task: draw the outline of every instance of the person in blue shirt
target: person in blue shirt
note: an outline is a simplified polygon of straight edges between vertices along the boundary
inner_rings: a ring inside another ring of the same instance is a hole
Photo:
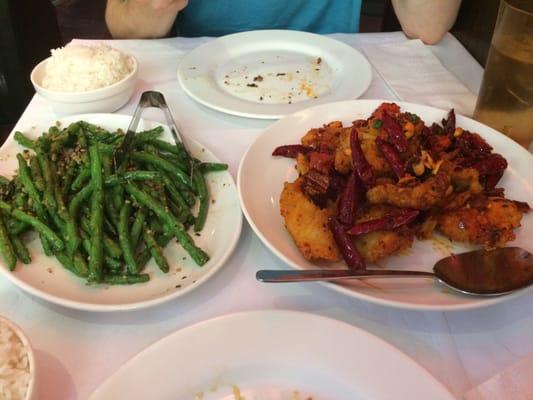
[[[358,32],[361,0],[310,0],[281,0],[243,0],[239,1],[233,0],[228,1],[220,0],[190,0],[188,4],[177,16],[174,26],[176,34],[180,36],[221,36],[226,34],[250,30],[263,29],[292,29],[323,34],[339,32]]]
[[[358,32],[361,0],[107,0],[106,15],[106,23],[114,38],[153,38],[171,35],[192,37],[197,36],[219,36],[237,32],[260,29],[293,29],[323,34],[332,33],[349,33]],[[392,0],[393,7],[406,35],[413,38],[419,38],[429,44],[438,42],[452,25],[455,20],[461,0]]]

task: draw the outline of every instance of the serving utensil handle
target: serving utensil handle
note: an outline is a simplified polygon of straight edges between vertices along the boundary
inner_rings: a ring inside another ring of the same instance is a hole
[[[124,159],[126,154],[128,154],[131,143],[135,134],[143,112],[146,108],[151,106],[152,101],[151,97],[150,92],[143,92],[137,105],[134,113],[127,130],[124,138],[122,142],[119,146],[115,151],[114,157],[115,167],[117,167],[121,164]]]
[[[191,180],[194,170],[194,161],[187,145],[175,119],[173,117],[166,101],[162,93],[155,91],[146,91],[141,94],[140,99],[133,116],[123,141],[115,153],[115,165],[119,165],[129,152],[130,148],[142,114],[145,109],[151,107],[160,109],[163,113],[166,120],[166,123],[170,130],[179,153],[184,150],[189,163]]]
[[[434,274],[430,272],[420,271],[388,270],[374,270],[356,271],[340,269],[323,269],[318,270],[258,270],[255,277],[258,281],[271,283],[286,282],[321,281],[332,281],[346,279],[376,278],[381,277],[424,277],[433,278]]]

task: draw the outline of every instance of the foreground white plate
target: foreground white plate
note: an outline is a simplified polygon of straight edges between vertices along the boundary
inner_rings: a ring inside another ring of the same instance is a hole
[[[225,262],[233,250],[239,238],[242,222],[242,216],[234,182],[228,171],[209,174],[207,178],[208,187],[213,200],[204,229],[199,236],[192,235],[196,244],[205,250],[211,258],[204,266],[198,267],[188,256],[184,250],[173,241],[164,249],[170,266],[169,274],[160,272],[152,259],[146,268],[151,278],[149,282],[130,286],[87,286],[85,282],[64,269],[55,259],[44,255],[39,241],[36,237],[28,244],[33,262],[29,265],[18,264],[15,272],[9,272],[4,264],[0,265],[1,273],[22,289],[38,297],[63,306],[92,311],[111,311],[137,309],[155,305],[182,295],[197,287],[211,277]],[[112,131],[119,129],[127,129],[131,117],[111,114],[84,114],[58,120],[64,126],[79,120],[84,120]],[[17,167],[16,156],[22,149],[10,136],[0,150],[0,174],[9,177]],[[201,161],[219,161],[209,150],[193,140],[189,140],[191,151]],[[28,127],[22,131],[31,137],[37,137],[56,121],[51,121],[49,125]],[[143,120],[139,126],[139,130],[149,129],[163,124]],[[166,127],[162,139],[172,141],[170,132]]]
[[[124,399],[235,400],[242,398],[233,395],[238,389],[245,400],[291,400],[311,398],[315,400],[398,399],[453,399],[452,395],[426,371],[405,355],[387,343],[354,326],[335,320],[307,313],[274,310],[240,313],[216,318],[180,330],[154,344],[129,361],[93,394],[92,400]]]
[[[266,245],[285,262],[295,268],[314,266],[301,255],[287,231],[279,211],[279,198],[284,181],[293,181],[296,177],[294,160],[271,156],[272,150],[280,145],[300,143],[300,138],[310,129],[334,120],[341,120],[344,125],[350,125],[353,120],[367,118],[381,102],[376,100],[357,100],[314,107],[291,115],[271,125],[254,141],[241,161],[238,176],[238,186],[243,210],[251,226]],[[512,295],[490,298],[460,296],[427,279],[371,279],[364,281],[351,281],[345,284],[328,284],[328,286],[348,295],[384,305],[415,309],[454,310],[485,306],[511,298]],[[468,118],[457,116],[457,126],[481,134],[495,150],[507,159],[509,166],[500,184],[506,189],[506,196],[512,199],[526,201],[533,206],[533,156],[509,138],[488,127]],[[437,260],[454,252],[466,251],[467,247],[452,244],[446,239],[442,238],[438,240],[415,241],[414,246],[405,254],[387,258],[378,265],[403,269],[430,270]],[[523,216],[522,227],[516,230],[517,239],[511,243],[533,252],[533,211]],[[439,121],[446,116],[447,111],[408,103],[398,103],[403,110],[417,114],[428,124]],[[327,264],[343,268],[344,263]]]
[[[186,92],[197,101],[204,105],[223,112],[241,116],[259,118],[278,118],[313,105],[336,101],[354,99],[364,93],[370,84],[372,75],[370,64],[362,54],[348,45],[328,37],[299,31],[265,30],[239,33],[222,37],[200,46],[184,56],[178,68],[178,81]]]

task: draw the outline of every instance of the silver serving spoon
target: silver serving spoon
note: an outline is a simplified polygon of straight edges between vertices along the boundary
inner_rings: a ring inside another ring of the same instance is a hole
[[[435,278],[443,284],[455,290],[465,294],[491,296],[506,294],[533,284],[533,255],[526,250],[516,247],[505,247],[492,250],[478,250],[450,256],[440,260],[433,266],[433,272],[394,270],[373,270],[357,271],[336,269],[304,270],[259,270],[256,274],[256,279],[263,282],[338,281],[336,280],[387,277],[418,277]]]

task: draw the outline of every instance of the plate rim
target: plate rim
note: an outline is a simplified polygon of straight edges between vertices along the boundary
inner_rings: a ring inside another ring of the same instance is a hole
[[[296,30],[270,29],[265,30],[257,30],[234,33],[219,37],[200,45],[184,55],[180,60],[176,70],[177,78],[179,85],[189,97],[198,103],[206,107],[225,114],[248,118],[271,120],[279,119],[294,113],[314,106],[303,107],[296,110],[278,113],[258,113],[242,111],[221,106],[205,100],[194,93],[184,80],[182,68],[188,57],[197,53],[208,46],[212,46],[214,42],[230,39],[238,37],[260,34],[268,35],[269,32],[283,33],[296,36],[319,37],[323,40],[342,46],[345,50],[357,55],[363,62],[361,65],[368,71],[368,80],[362,85],[362,89],[352,95],[343,101],[356,99],[363,95],[369,88],[372,82],[374,73],[373,74],[372,65],[363,52],[341,41],[334,37]],[[332,99],[331,102],[336,102],[340,99]],[[322,105],[328,102],[316,104]]]
[[[224,252],[218,264],[201,277],[193,284],[181,290],[177,291],[148,300],[119,304],[104,304],[90,303],[62,298],[56,295],[48,293],[37,288],[20,279],[0,261],[0,274],[8,279],[17,287],[30,295],[57,305],[71,309],[93,312],[100,312],[104,313],[122,311],[134,311],[153,307],[185,295],[197,288],[201,286],[223,268],[227,261],[234,252],[239,242],[242,231],[243,219],[243,215],[235,179],[228,169],[227,173],[237,192],[238,207],[240,212],[237,213],[238,217],[233,236],[230,241],[230,245]],[[128,115],[109,113],[85,113],[58,117],[49,125],[52,126],[55,121],[65,121],[86,119],[109,118],[109,117],[126,120],[125,129],[132,117]],[[16,129],[13,129],[0,148],[0,151],[15,142],[14,135]],[[220,162],[219,158],[206,146],[194,139],[190,138],[188,140],[193,142],[197,145],[206,149]],[[148,119],[141,119],[141,122],[160,125],[168,128],[166,124],[156,121]],[[39,122],[35,126],[43,125],[47,122]]]
[[[106,387],[113,384],[113,380],[141,359],[155,349],[179,339],[179,337],[197,329],[204,329],[214,324],[229,323],[236,319],[238,320],[250,318],[274,318],[304,319],[311,322],[334,324],[341,329],[348,330],[357,335],[371,341],[389,354],[395,354],[403,365],[408,364],[419,372],[427,381],[432,383],[444,394],[448,395],[451,400],[455,398],[448,388],[416,360],[388,341],[357,325],[332,317],[306,311],[286,309],[267,308],[254,310],[240,311],[219,315],[184,326],[171,332],[147,345],[122,364],[90,394],[89,399],[93,400],[105,395]]]
[[[533,287],[525,288],[506,295],[487,297],[471,297],[474,301],[461,304],[428,304],[412,303],[381,298],[373,296],[330,282],[317,282],[317,283],[340,293],[361,301],[365,301],[377,305],[397,309],[419,311],[452,312],[484,308],[511,300],[528,292],[533,292]],[[354,99],[337,102],[317,105],[288,115],[265,128],[247,148],[239,164],[237,179],[237,186],[241,208],[248,223],[264,245],[276,256],[293,269],[298,269],[293,262],[274,246],[269,241],[254,222],[250,214],[242,192],[243,166],[256,142],[267,135],[269,130],[274,130],[276,126],[286,119],[297,118],[299,113],[307,113],[318,107],[332,107],[349,103],[374,103],[379,104],[385,102],[393,102],[399,105],[402,109],[414,106],[421,107],[444,113],[449,112],[437,107],[397,100],[371,99]],[[492,128],[462,114],[457,114],[498,134],[508,143],[520,149],[518,151],[533,157],[529,152],[511,139]]]

